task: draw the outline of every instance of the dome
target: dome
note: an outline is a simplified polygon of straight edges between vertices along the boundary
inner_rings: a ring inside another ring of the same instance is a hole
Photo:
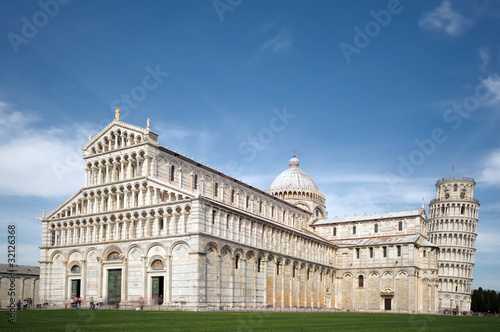
[[[273,191],[281,189],[293,189],[302,190],[307,189],[318,190],[318,188],[314,182],[305,172],[298,168],[300,162],[298,158],[294,155],[289,161],[290,168],[286,170],[276,177],[270,186],[269,191]]]

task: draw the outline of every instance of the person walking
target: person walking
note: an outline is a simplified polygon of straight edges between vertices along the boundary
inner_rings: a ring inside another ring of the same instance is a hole
[[[22,304],[20,298],[17,303],[17,310],[20,311],[21,310],[21,306]]]

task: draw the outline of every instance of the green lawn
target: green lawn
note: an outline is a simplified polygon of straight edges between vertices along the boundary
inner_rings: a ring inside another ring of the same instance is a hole
[[[433,316],[427,315],[377,314],[347,313],[253,313],[217,312],[169,312],[110,310],[91,311],[87,310],[31,310],[17,312],[16,325],[8,322],[7,312],[1,311],[0,331],[8,330],[13,331],[76,331],[132,331],[136,332],[164,330],[173,331],[369,331],[500,331],[500,318],[492,317]]]

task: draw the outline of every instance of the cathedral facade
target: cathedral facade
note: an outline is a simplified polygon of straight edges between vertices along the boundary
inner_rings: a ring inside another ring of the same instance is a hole
[[[150,127],[142,128],[120,121],[118,109],[115,120],[87,143],[82,152],[85,165],[85,185],[52,212],[42,218],[43,229],[40,264],[40,296],[61,303],[75,296],[125,304],[145,303],[169,306],[177,305],[196,310],[218,307],[251,308],[319,308],[362,311],[437,312],[439,308],[440,273],[439,256],[442,249],[430,241],[428,233],[429,222],[424,209],[329,219],[325,206],[326,198],[309,176],[299,168],[299,160],[294,156],[289,162],[289,167],[274,180],[269,189],[260,190],[160,145]]]

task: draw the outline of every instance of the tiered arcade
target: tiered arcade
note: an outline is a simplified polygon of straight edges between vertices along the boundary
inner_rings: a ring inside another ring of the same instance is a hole
[[[473,276],[474,259],[477,230],[479,203],[473,196],[475,184],[475,179],[459,177],[439,179],[436,184],[437,198],[432,200],[429,206],[429,213],[428,228],[430,241],[439,246],[439,282],[440,286],[439,297],[439,305],[441,309],[455,309],[459,311],[469,311],[471,303],[471,291]]]

